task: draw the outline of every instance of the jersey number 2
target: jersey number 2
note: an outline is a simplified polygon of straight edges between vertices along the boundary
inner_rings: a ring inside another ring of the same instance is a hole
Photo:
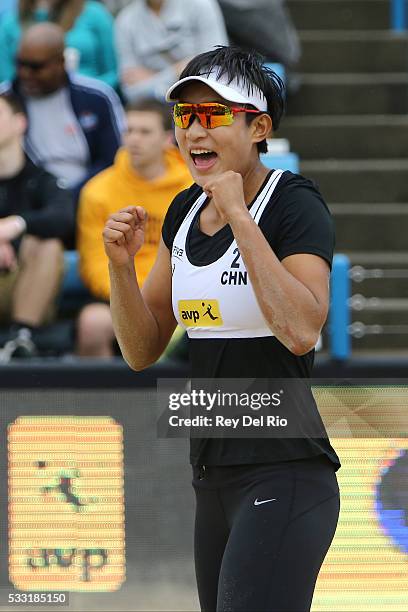
[[[232,263],[231,264],[231,268],[239,268],[240,266],[238,262],[238,261],[240,257],[240,253],[237,247],[233,252],[233,254],[237,254],[236,255]]]

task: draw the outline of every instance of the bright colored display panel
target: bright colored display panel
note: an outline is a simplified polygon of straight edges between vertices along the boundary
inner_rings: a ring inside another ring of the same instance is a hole
[[[312,606],[313,612],[360,612],[364,611],[383,612],[393,611],[407,612],[408,605],[408,444],[406,439],[373,438],[369,439],[331,439],[341,459],[342,467],[337,474],[341,493],[341,512],[336,534],[319,576]]]
[[[23,416],[16,419],[8,428],[9,500],[9,578],[15,587],[22,590],[41,591],[112,591],[118,589],[125,579],[125,531],[122,426],[109,417],[51,416]]]

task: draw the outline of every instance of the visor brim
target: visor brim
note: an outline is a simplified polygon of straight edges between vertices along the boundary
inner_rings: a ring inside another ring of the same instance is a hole
[[[232,87],[225,85],[214,79],[204,76],[190,76],[179,80],[173,85],[169,89],[166,94],[166,102],[172,102],[179,101],[182,88],[187,84],[193,82],[199,82],[203,83],[212,89],[224,99],[230,102],[234,102],[240,104],[249,104],[261,111],[267,112],[267,103],[261,103],[253,98],[244,95]]]

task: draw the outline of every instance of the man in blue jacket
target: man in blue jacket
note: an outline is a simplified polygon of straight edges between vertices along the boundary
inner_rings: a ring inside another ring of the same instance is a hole
[[[76,195],[87,180],[113,163],[115,154],[120,144],[124,125],[124,113],[118,97],[110,87],[99,81],[80,75],[66,73],[64,61],[64,32],[58,25],[50,23],[39,23],[27,29],[21,41],[17,56],[17,78],[13,83],[5,82],[0,87],[0,93],[12,90],[21,99],[28,117],[28,128],[25,140],[25,149],[30,158],[63,181]]]

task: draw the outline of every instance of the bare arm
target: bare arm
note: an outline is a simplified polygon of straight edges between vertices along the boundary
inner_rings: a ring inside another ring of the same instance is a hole
[[[308,254],[299,254],[288,256],[281,262],[273,251],[262,232],[249,213],[244,199],[241,175],[230,171],[210,180],[204,189],[212,199],[219,213],[230,225],[249,275],[258,303],[270,329],[280,341],[292,352],[297,355],[305,354],[314,348],[327,315],[329,299],[329,267],[326,261],[319,256]]]
[[[258,226],[249,214],[231,221],[231,226],[241,255],[247,269],[261,310],[270,328],[278,339],[292,352],[297,355],[303,355],[313,349],[316,344],[322,327],[327,317],[329,298],[329,267],[326,261],[318,256],[307,254],[291,255],[280,262]]]
[[[132,369],[141,370],[154,363],[160,356],[167,345],[176,326],[171,303],[171,279],[170,256],[167,248],[161,240],[157,259],[141,292],[139,288],[134,267],[134,256],[143,243],[146,218],[144,210],[140,207],[129,207],[110,216],[104,231],[105,250],[109,258],[109,269],[111,285],[111,310],[114,330],[124,358]]]

